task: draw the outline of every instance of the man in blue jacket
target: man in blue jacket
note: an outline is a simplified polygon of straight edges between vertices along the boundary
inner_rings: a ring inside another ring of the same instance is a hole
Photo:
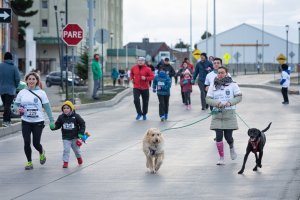
[[[202,53],[200,62],[197,63],[193,76],[193,80],[194,82],[199,74],[198,81],[198,85],[200,89],[200,94],[201,100],[202,110],[204,110],[208,108],[208,106],[206,103],[205,96],[206,98],[205,83],[205,79],[208,73],[212,71],[213,70],[213,66],[211,62],[209,61],[208,61],[206,53]]]
[[[20,76],[18,68],[14,65],[12,55],[9,51],[4,54],[4,62],[0,64],[0,93],[4,108],[3,118],[3,122],[2,126],[6,127],[10,126],[11,122],[11,105],[16,94],[16,88],[18,87],[20,80]]]

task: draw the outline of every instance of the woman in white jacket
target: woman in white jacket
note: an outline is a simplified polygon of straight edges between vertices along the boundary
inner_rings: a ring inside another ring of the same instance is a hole
[[[232,136],[233,130],[237,130],[238,128],[237,120],[235,112],[236,106],[237,103],[241,102],[242,98],[242,94],[238,86],[228,75],[228,69],[222,66],[223,67],[219,67],[217,76],[214,80],[214,83],[209,87],[206,99],[206,102],[210,105],[214,107],[210,129],[215,130],[216,134],[216,144],[220,158],[217,165],[224,165],[224,153],[223,134],[229,146],[231,158],[233,161],[237,156],[234,147],[234,141]]]

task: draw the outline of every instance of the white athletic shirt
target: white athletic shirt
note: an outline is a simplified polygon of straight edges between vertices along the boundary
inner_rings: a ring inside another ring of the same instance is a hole
[[[281,86],[284,88],[288,88],[290,85],[290,76],[286,71],[282,71],[281,75],[281,79],[285,79],[286,80]]]
[[[210,86],[208,90],[207,96],[212,98],[215,100],[219,101],[224,104],[229,101],[229,100],[235,98],[233,97],[241,93],[240,89],[237,84],[233,82],[229,85],[224,87],[224,88],[216,90],[215,86],[213,85]],[[235,104],[234,106],[226,107],[224,108],[227,109],[236,109],[236,108]]]
[[[33,94],[27,89],[22,89],[18,94],[15,101],[16,103],[20,103],[20,106],[23,106],[25,111],[23,117],[22,115],[21,119],[27,122],[37,122],[44,121],[44,116],[42,104],[44,104],[49,103],[48,97],[44,91],[39,89],[40,90],[35,90],[31,91],[33,92],[41,98],[42,102],[43,103],[41,103],[40,99]]]

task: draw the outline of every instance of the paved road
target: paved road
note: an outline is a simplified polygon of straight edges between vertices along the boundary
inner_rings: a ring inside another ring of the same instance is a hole
[[[73,153],[71,154],[70,169],[62,169],[62,148],[61,135],[59,131],[51,132],[46,128],[43,134],[42,143],[46,149],[47,163],[43,166],[39,165],[37,151],[33,153],[34,171],[24,171],[25,156],[23,152],[23,143],[20,133],[0,141],[0,187],[1,199],[26,199],[30,200],[53,199],[187,199],[300,199],[300,147],[299,120],[300,116],[299,99],[290,95],[290,105],[284,107],[281,103],[281,94],[266,90],[242,88],[244,100],[238,107],[238,113],[246,122],[249,126],[264,129],[271,120],[273,123],[271,129],[266,133],[267,139],[263,161],[263,168],[257,172],[253,172],[254,162],[254,154],[250,155],[244,175],[238,175],[247,143],[247,127],[239,120],[240,129],[234,133],[238,159],[234,161],[229,160],[229,149],[225,148],[226,166],[216,166],[217,152],[213,139],[215,135],[209,129],[210,119],[189,127],[165,132],[166,146],[165,144],[166,157],[161,169],[157,174],[150,174],[146,169],[144,156],[141,149],[141,141],[146,129],[152,127],[166,128],[172,126],[178,127],[189,123],[206,116],[208,112],[201,111],[198,88],[194,87],[192,98],[192,111],[186,111],[179,99],[178,86],[174,86],[172,93],[170,110],[170,121],[165,123],[159,121],[156,95],[151,94],[149,121],[134,121],[135,114],[131,96],[126,98],[115,107],[87,110],[81,112],[87,122],[87,126],[92,135],[87,144],[82,147],[84,163],[83,167],[77,167]]]

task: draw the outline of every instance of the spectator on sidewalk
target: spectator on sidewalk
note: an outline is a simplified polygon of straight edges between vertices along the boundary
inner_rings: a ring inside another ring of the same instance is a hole
[[[206,98],[205,100],[206,95],[205,86],[205,79],[208,73],[212,71],[213,69],[212,63],[211,62],[207,60],[207,56],[206,53],[201,53],[201,58],[200,62],[197,63],[193,76],[193,80],[195,81],[198,75],[198,84],[200,91],[200,96],[202,108],[202,110],[204,110],[208,108],[208,106],[206,103]]]
[[[52,116],[51,106],[50,106],[48,98],[45,92],[39,88],[39,84],[40,78],[37,73],[33,72],[29,72],[25,77],[25,81],[27,85],[27,88],[21,90],[18,94],[15,101],[15,105],[19,108],[19,112],[21,116],[22,124],[22,133],[24,141],[24,148],[25,154],[27,158],[27,162],[24,170],[29,170],[33,169],[32,159],[31,140],[31,133],[33,138],[33,147],[40,153],[39,159],[41,165],[45,164],[46,160],[45,151],[41,143],[41,139],[43,128],[45,127],[44,122],[44,115],[43,110],[45,110],[48,116],[50,123],[50,129],[55,127],[54,120]]]
[[[170,92],[171,84],[171,80],[165,71],[160,71],[157,76],[156,75],[153,81],[153,84],[152,89],[153,87],[153,92],[156,93],[157,91],[157,94],[159,102],[159,116],[162,122],[168,119],[169,104]]]
[[[7,127],[11,125],[11,105],[16,94],[16,88],[18,87],[20,80],[20,76],[18,68],[14,66],[12,54],[10,52],[6,52],[4,55],[4,59],[3,63],[0,64],[0,91],[1,99],[3,103],[4,109],[3,117],[3,121],[2,125],[3,127]]]
[[[224,165],[224,153],[223,134],[229,146],[231,158],[233,161],[237,156],[234,147],[234,140],[232,136],[233,130],[237,130],[238,128],[237,120],[235,110],[236,110],[236,106],[242,99],[242,95],[241,91],[239,87],[231,78],[227,76],[228,72],[228,69],[224,67],[219,67],[218,72],[217,78],[215,79],[213,84],[209,87],[207,95],[206,100],[208,104],[214,107],[213,111],[216,113],[212,115],[212,119],[210,129],[216,131],[216,144],[218,152],[220,157],[217,165]]]
[[[258,62],[256,66],[257,68],[257,72],[259,75],[260,71],[260,64]]]
[[[113,82],[113,87],[115,87],[116,86],[116,82],[119,76],[119,74],[118,70],[114,67],[112,70],[111,75]]]
[[[148,107],[149,99],[149,81],[153,80],[154,76],[151,70],[145,63],[145,58],[143,57],[139,57],[137,61],[137,64],[132,67],[130,75],[130,78],[133,82],[133,90],[134,102],[137,114],[136,119],[137,120],[139,120],[143,116],[143,120],[147,120]],[[141,109],[140,98],[141,95],[142,99],[143,105],[142,104],[143,109]]]
[[[130,74],[130,70],[129,72],[128,68],[125,69],[124,81],[125,87],[129,87],[129,82],[130,76],[129,78]]]
[[[85,127],[85,122],[81,116],[75,112],[73,103],[70,101],[65,101],[62,106],[61,109],[63,113],[59,116],[55,123],[55,127],[50,129],[53,131],[56,130],[61,129],[63,142],[63,149],[64,147],[63,156],[63,168],[68,168],[68,167],[70,152],[71,147],[77,159],[78,164],[81,165],[83,162],[81,154],[80,148],[76,143],[79,137],[78,135],[80,134],[84,134],[86,126]]]
[[[283,96],[283,100],[285,100],[281,103],[284,104],[289,104],[288,93],[288,89],[290,85],[290,71],[288,69],[288,65],[286,64],[282,64],[281,67],[282,71],[281,73],[281,77],[280,84],[282,88],[281,91]]]
[[[123,86],[124,81],[125,71],[126,70],[122,69],[122,67],[120,67],[119,72],[119,85]]]
[[[92,69],[94,82],[94,86],[92,98],[95,100],[97,100],[100,98],[98,97],[97,96],[97,92],[99,88],[100,90],[100,85],[102,76],[102,72],[101,67],[99,62],[100,58],[99,54],[94,54],[94,59],[92,61]]]

